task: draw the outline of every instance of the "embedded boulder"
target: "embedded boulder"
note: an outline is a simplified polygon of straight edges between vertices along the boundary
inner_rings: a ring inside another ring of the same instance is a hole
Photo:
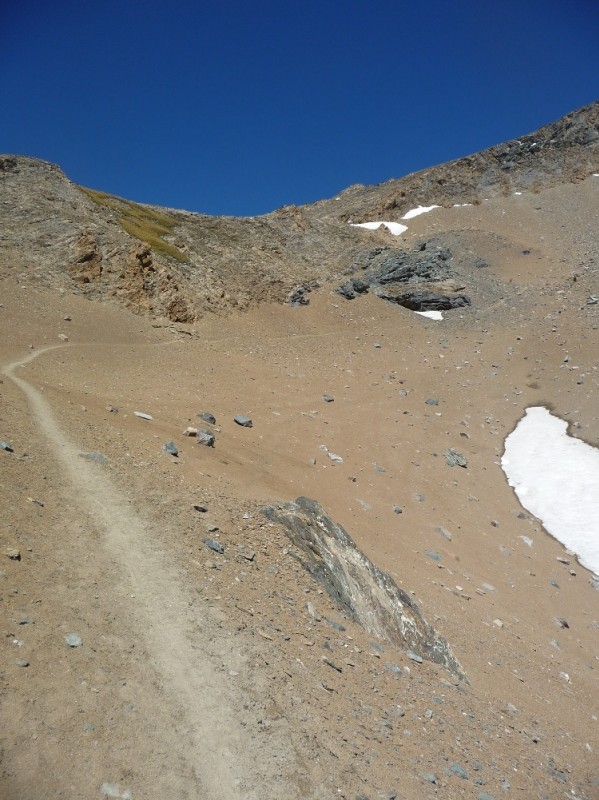
[[[378,568],[361,552],[345,529],[332,521],[318,502],[302,496],[294,502],[270,505],[262,510],[268,519],[283,526],[288,536],[299,552],[298,559],[310,574],[321,583],[333,600],[352,619],[360,624],[370,633],[390,643],[444,667],[461,678],[467,680],[461,666],[453,654],[449,645],[427,622],[412,598],[401,589],[389,575]]]

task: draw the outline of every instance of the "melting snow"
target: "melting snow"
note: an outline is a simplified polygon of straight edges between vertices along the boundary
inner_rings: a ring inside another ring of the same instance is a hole
[[[382,225],[388,228],[389,231],[394,235],[399,235],[408,230],[407,226],[401,224],[396,222],[384,221],[375,221],[377,222],[355,223],[349,223],[354,227],[360,227],[372,230],[376,230]]]
[[[427,213],[436,208],[441,207],[438,205],[433,205],[428,207],[420,206],[407,212],[401,219],[408,220],[425,213]]]
[[[531,407],[506,440],[505,452],[500,464],[523,506],[541,520],[549,533],[578,555],[581,563],[595,573],[599,573],[599,450],[579,440],[567,435],[567,423],[543,407]]]
[[[415,313],[433,320],[443,320],[443,316],[441,311],[433,310],[427,311],[415,311]]]

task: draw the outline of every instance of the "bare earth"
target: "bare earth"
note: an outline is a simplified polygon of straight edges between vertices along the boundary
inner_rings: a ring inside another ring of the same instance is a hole
[[[489,265],[472,278],[472,307],[448,311],[438,323],[369,295],[346,301],[325,284],[302,309],[268,303],[243,313],[172,326],[41,283],[28,271],[0,276],[1,437],[15,452],[0,451],[2,517],[0,563],[0,796],[5,800],[56,798],[355,798],[599,798],[599,597],[586,571],[521,508],[499,465],[504,440],[529,405],[546,404],[572,424],[571,433],[595,445],[599,442],[599,305],[586,302],[598,289],[599,177],[575,184],[433,212],[411,221],[406,244],[444,232],[468,233]],[[298,563],[284,531],[265,520],[260,507],[300,496],[316,498],[373,561],[414,596],[429,622],[449,641],[468,677],[469,685],[431,663],[420,664],[346,620]],[[207,449],[181,434],[205,410],[216,415],[216,447]],[[364,247],[398,243],[388,233],[363,231]],[[442,453],[452,447],[465,455],[469,466],[449,468]],[[252,417],[252,429],[234,424],[236,413]],[[206,536],[222,543],[224,555],[207,549]],[[169,439],[180,449],[177,459],[161,449]],[[82,646],[68,647],[69,633],[80,634]],[[344,459],[335,465],[321,445]],[[106,464],[82,455],[104,454]]]

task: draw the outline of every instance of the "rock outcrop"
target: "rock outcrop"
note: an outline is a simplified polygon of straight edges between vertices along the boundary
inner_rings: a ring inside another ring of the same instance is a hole
[[[377,568],[359,549],[343,527],[333,522],[318,502],[301,496],[294,502],[268,506],[262,511],[268,519],[281,524],[299,552],[298,558],[311,575],[322,584],[330,596],[349,617],[360,624],[369,632],[424,659],[437,663],[464,679],[464,674],[448,643],[427,623],[415,603],[388,575]]]

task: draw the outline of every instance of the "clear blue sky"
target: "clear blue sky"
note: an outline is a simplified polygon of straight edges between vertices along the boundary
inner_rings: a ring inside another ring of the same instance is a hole
[[[372,0],[365,2],[319,0],[213,0],[209,2],[127,0],[0,0],[0,152],[26,154],[58,163],[75,182],[141,201],[215,214],[253,215],[287,204],[300,204],[331,196],[352,183],[377,183],[517,137],[599,98],[599,0]]]

